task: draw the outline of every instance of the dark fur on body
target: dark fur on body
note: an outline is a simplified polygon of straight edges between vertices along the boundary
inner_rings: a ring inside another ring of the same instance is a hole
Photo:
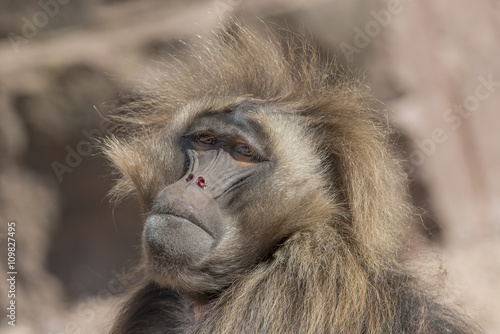
[[[253,189],[254,200],[241,210],[241,221],[277,219],[288,225],[300,220],[299,228],[273,245],[255,245],[270,248],[265,257],[248,268],[238,268],[238,258],[216,269],[225,274],[209,288],[206,300],[197,299],[196,285],[205,286],[200,277],[191,278],[190,292],[184,288],[160,286],[152,281],[147,264],[138,269],[138,284],[125,301],[114,326],[113,333],[421,333],[477,333],[460,314],[436,301],[397,260],[401,252],[404,228],[411,219],[411,210],[403,199],[405,177],[391,151],[389,140],[390,131],[377,112],[369,108],[369,96],[359,83],[334,74],[332,64],[322,65],[314,48],[299,39],[263,38],[238,25],[237,29],[225,29],[196,47],[181,61],[172,65],[156,89],[146,92],[140,100],[128,104],[117,112],[115,119],[121,124],[124,136],[109,139],[104,150],[121,175],[113,193],[117,200],[131,193],[137,194],[145,213],[150,209],[154,198],[162,188],[183,176],[183,162],[174,138],[182,136],[185,126],[204,110],[221,110],[245,103],[284,110],[278,121],[289,115],[289,125],[263,124],[279,156],[304,155],[302,166],[277,158],[282,180],[275,183],[284,196],[271,198],[265,196],[266,189]],[[309,170],[315,171],[313,184],[302,187],[291,178]],[[299,138],[298,145],[290,148],[278,141],[282,133]],[[203,303],[203,316],[195,322],[194,304]],[[289,128],[290,124],[298,124],[295,134]]]

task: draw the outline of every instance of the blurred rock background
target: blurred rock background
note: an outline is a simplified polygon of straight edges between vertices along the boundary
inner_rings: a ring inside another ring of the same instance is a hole
[[[111,209],[105,196],[112,183],[105,161],[90,144],[89,137],[112,133],[112,127],[105,119],[107,110],[126,93],[147,86],[158,72],[159,62],[184,48],[179,39],[189,42],[193,36],[214,28],[231,15],[243,16],[250,24],[260,17],[291,29],[307,31],[323,50],[325,58],[335,57],[342,66],[366,73],[367,81],[387,109],[390,121],[402,132],[401,146],[409,163],[414,203],[426,210],[412,240],[420,259],[434,258],[435,251],[439,250],[437,269],[446,279],[451,298],[472,313],[488,333],[500,333],[500,49],[500,2],[496,0],[388,1],[348,0],[169,0],[46,0],[34,1],[0,0],[0,239],[2,276],[6,275],[7,222],[15,221],[17,246],[16,327],[7,326],[8,287],[6,279],[0,280],[0,332],[5,333],[98,333],[106,330],[113,301],[125,288],[124,274],[138,260],[141,217],[132,201]]]

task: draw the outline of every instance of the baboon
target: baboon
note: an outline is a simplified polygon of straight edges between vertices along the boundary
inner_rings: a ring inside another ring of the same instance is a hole
[[[435,294],[427,291],[401,263],[405,227],[411,218],[412,209],[405,201],[405,176],[391,146],[391,130],[373,104],[362,82],[340,75],[333,64],[322,61],[317,52],[304,38],[261,34],[236,23],[203,39],[167,69],[157,86],[135,98],[117,111],[114,117],[121,130],[106,141],[104,151],[120,175],[112,194],[117,199],[136,193],[144,211],[143,260],[137,271],[137,283],[123,303],[112,330],[114,334],[155,333],[474,333],[478,331],[455,308],[441,304]]]

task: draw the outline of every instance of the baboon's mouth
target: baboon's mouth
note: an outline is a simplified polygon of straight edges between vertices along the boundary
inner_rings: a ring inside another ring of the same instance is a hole
[[[155,215],[162,219],[166,219],[164,220],[174,221],[180,224],[191,224],[199,228],[209,235],[213,238],[213,236],[210,231],[207,230],[204,226],[194,219],[182,217],[182,216],[169,212],[165,213],[160,213]]]

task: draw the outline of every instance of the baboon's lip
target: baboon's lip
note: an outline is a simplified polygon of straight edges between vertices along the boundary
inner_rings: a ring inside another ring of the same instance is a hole
[[[211,237],[214,238],[214,237],[204,226],[194,219],[184,217],[180,215],[167,211],[168,212],[163,212],[155,213],[151,216],[164,216],[177,221],[181,223],[188,223],[196,226],[203,230],[206,233]]]

